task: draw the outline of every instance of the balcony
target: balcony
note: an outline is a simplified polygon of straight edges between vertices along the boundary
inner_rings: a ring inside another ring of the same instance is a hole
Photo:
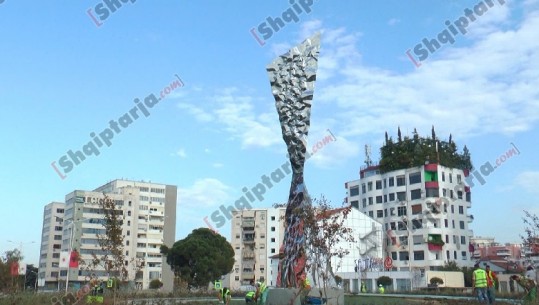
[[[433,172],[437,172],[437,168],[438,164],[434,163],[429,163],[424,166],[424,170],[426,171]]]
[[[428,250],[431,251],[442,251],[443,246],[442,244],[438,244],[428,243]]]
[[[479,250],[475,250],[472,254],[472,258],[480,258],[481,256],[481,251]]]
[[[475,217],[471,214],[469,215],[467,215],[467,219],[468,223],[469,223],[473,222],[474,218]]]
[[[254,219],[252,220],[245,220],[245,218],[242,222],[242,226],[245,230],[246,227],[253,227],[254,229],[255,223]]]
[[[512,256],[511,255],[511,253],[509,249],[500,249],[496,251],[496,255],[502,257]]]
[[[430,189],[435,189],[439,188],[439,184],[438,181],[426,181],[425,184],[425,188]]]

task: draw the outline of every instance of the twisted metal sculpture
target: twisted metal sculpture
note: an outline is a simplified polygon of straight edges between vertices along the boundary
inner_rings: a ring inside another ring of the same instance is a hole
[[[317,64],[320,45],[320,33],[317,34],[291,49],[286,53],[280,56],[267,66],[267,70],[276,104],[284,140],[286,144],[292,169],[292,178],[285,218],[285,234],[283,244],[280,250],[281,260],[279,264],[279,273],[277,281],[277,287],[300,287],[306,275],[305,270],[306,263],[305,242],[303,227],[303,221],[299,215],[303,208],[310,205],[310,200],[304,182],[304,167],[307,149],[306,140],[310,124],[310,113],[318,64]]]

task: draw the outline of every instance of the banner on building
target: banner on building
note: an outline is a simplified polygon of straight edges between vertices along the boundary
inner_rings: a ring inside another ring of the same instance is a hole
[[[79,255],[77,251],[76,250],[72,250],[70,255],[69,268],[78,268],[79,264]]]
[[[69,267],[70,253],[67,251],[63,251],[60,253],[60,257],[59,266],[61,268],[67,268]]]

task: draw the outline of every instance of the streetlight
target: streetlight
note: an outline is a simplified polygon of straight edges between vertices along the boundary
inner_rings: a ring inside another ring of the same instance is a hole
[[[70,221],[69,225],[70,235],[69,249],[68,252],[70,256],[73,250],[74,228],[75,223],[83,222],[90,219],[84,218],[81,219],[73,221],[73,219],[69,219],[65,222]],[[66,282],[65,291],[67,295],[69,280],[69,272],[70,267],[68,265],[66,273]],[[58,219],[63,220],[63,218],[59,217],[57,217]]]

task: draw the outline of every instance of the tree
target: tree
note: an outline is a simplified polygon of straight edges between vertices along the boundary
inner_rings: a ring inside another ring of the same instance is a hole
[[[22,261],[23,257],[19,249],[15,249],[13,250],[9,250],[5,252],[3,257],[0,257],[0,291],[7,291],[12,288],[15,287],[15,283],[17,283],[17,288],[19,284],[18,281],[18,277],[13,277],[11,274],[11,267],[12,263]]]
[[[355,241],[353,234],[352,229],[343,225],[347,217],[351,210],[351,206],[335,209],[323,195],[320,199],[313,199],[312,204],[300,211],[297,211],[304,222],[305,249],[307,257],[306,268],[307,273],[311,273],[314,283],[322,287],[321,292],[327,299],[327,290],[329,287],[337,284],[338,278],[335,276],[333,268],[339,268],[340,260],[350,253],[346,248],[340,247],[340,244],[345,242],[354,243]],[[333,266],[331,262],[335,262],[338,266]]]
[[[158,279],[152,279],[154,280],[150,281],[149,288],[152,289],[158,289],[162,287],[163,285],[163,283]]]
[[[393,281],[390,277],[386,276],[380,276],[377,280],[377,285],[382,285],[384,287],[391,286],[393,282]]]
[[[129,275],[124,248],[124,243],[125,236],[122,229],[123,221],[123,211],[121,206],[117,205],[115,200],[112,199],[105,194],[103,199],[99,199],[99,206],[104,218],[102,224],[105,230],[105,234],[98,234],[97,237],[99,245],[103,254],[99,256],[92,253],[92,259],[87,268],[88,270],[103,269],[111,276],[115,278],[113,288],[113,304],[116,304],[116,294],[118,287],[118,281],[127,281]],[[132,258],[130,263],[134,266],[135,273],[141,269],[143,265],[143,261]]]
[[[194,288],[207,287],[210,282],[221,278],[221,276],[228,274],[232,270],[234,262],[234,250],[228,241],[222,236],[213,232],[207,228],[194,229],[186,238],[175,242],[171,249],[165,246],[161,246],[161,253],[165,254],[167,258],[167,262],[171,267],[175,274],[187,283],[189,289]]]
[[[445,284],[444,283],[443,279],[442,279],[438,277],[432,277],[430,280],[430,284],[436,287],[439,285]]]

